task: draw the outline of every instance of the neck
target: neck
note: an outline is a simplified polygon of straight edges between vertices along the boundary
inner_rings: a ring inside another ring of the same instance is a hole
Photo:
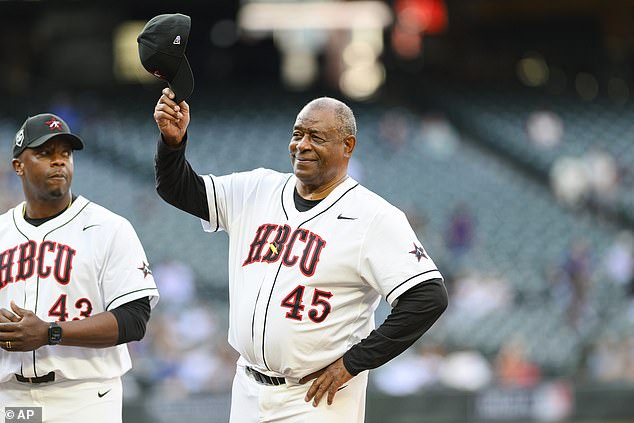
[[[62,198],[53,200],[49,199],[45,200],[37,199],[27,199],[23,213],[26,216],[33,219],[40,219],[50,217],[58,214],[64,210],[70,208],[72,201],[72,196],[70,192]]]
[[[302,198],[309,200],[320,200],[328,196],[336,187],[342,183],[349,177],[345,174],[322,186],[317,187],[313,187],[309,185],[304,184],[298,178],[296,185],[297,191]]]

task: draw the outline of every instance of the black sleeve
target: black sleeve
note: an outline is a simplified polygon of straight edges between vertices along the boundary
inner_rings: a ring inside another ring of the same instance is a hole
[[[157,192],[166,202],[182,210],[207,221],[209,220],[209,210],[204,182],[202,177],[195,172],[185,157],[185,153],[187,138],[187,133],[181,145],[173,148],[164,142],[161,135],[158,141],[157,152],[155,158],[155,179]]]
[[[133,341],[141,340],[144,337],[147,323],[150,317],[151,309],[149,297],[145,297],[127,303],[111,310],[118,322],[118,332],[119,330],[117,345]]]
[[[398,298],[398,302],[381,326],[371,332],[369,336],[354,346],[344,354],[343,358],[345,367],[352,375],[356,375],[362,371],[379,367],[403,352],[425,333],[436,321],[445,310],[448,304],[447,292],[441,279],[433,279],[410,288]]]

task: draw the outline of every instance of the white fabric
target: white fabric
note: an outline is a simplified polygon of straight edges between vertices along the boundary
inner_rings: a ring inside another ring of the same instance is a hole
[[[392,304],[404,292],[413,286],[441,276],[401,211],[349,178],[310,211],[298,212],[294,205],[293,194],[296,181],[295,176],[264,169],[218,177],[211,175],[204,176],[210,212],[210,221],[202,224],[206,231],[225,230],[229,235],[230,343],[241,355],[245,363],[269,375],[282,376],[296,380],[331,363],[343,355],[350,347],[366,337],[374,327],[374,313],[382,295]],[[275,255],[270,245],[277,237],[280,241]],[[290,305],[301,299],[295,312]],[[273,228],[264,240],[267,228]],[[261,243],[254,242],[259,235]]]
[[[30,224],[23,219],[24,202],[0,217],[0,308],[10,309],[12,299],[20,307],[33,311],[44,321],[58,321],[61,303],[65,300],[66,314],[65,320],[82,319],[90,315],[113,309],[125,303],[148,296],[153,307],[158,301],[159,296],[153,277],[148,271],[148,260],[134,229],[127,220],[79,196],[65,212],[37,227]],[[0,382],[12,379],[17,372],[26,377],[38,377],[54,370],[58,377],[68,379],[112,378],[122,376],[132,366],[126,345],[98,349],[57,345],[44,346],[33,352],[12,352],[0,351]],[[21,273],[28,275],[25,280],[19,277]]]
[[[321,400],[318,406],[314,407],[311,402],[305,402],[304,398],[313,381],[310,381],[303,385],[291,382],[283,385],[273,386],[264,385],[255,381],[251,376],[247,375],[243,366],[238,365],[233,385],[230,423],[324,423],[364,423],[365,407],[365,395],[368,377],[368,372],[362,372],[340,388],[336,394],[331,405],[327,405],[327,393]]]
[[[66,380],[49,383],[33,384],[18,382],[14,379],[0,384],[0,410],[4,411],[4,407],[42,407],[43,423],[122,423],[122,386],[121,379],[117,378],[105,379]]]

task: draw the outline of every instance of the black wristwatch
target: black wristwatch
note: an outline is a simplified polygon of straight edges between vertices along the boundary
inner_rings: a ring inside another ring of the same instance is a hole
[[[62,328],[55,322],[51,322],[49,326],[48,333],[48,344],[51,345],[56,345],[62,342]]]

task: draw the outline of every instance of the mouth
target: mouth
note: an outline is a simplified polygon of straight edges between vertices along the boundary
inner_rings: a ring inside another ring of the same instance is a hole
[[[66,180],[66,175],[61,173],[56,173],[49,176],[48,179],[57,180]]]

